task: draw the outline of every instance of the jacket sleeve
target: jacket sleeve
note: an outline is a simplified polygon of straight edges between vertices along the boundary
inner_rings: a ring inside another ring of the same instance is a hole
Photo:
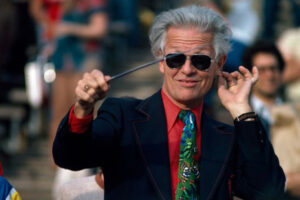
[[[276,199],[283,194],[285,185],[285,176],[281,167],[280,167],[278,159],[273,150],[273,148],[258,117],[255,121],[247,121],[235,122],[235,129],[237,136],[236,161],[236,168],[234,184],[235,195],[247,200],[248,199],[254,200],[259,199],[260,200]]]
[[[109,98],[104,102],[99,110],[96,119],[93,120],[86,132],[80,134],[71,132],[68,122],[69,113],[64,117],[59,126],[57,132],[53,145],[52,151],[54,160],[57,165],[63,168],[74,170],[80,170],[86,168],[98,167],[104,165],[104,163],[112,159],[114,153],[117,146],[117,136],[120,131],[121,122],[120,115],[121,117],[120,105],[116,100]]]

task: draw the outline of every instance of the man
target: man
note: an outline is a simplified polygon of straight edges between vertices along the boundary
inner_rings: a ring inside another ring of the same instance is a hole
[[[252,66],[256,66],[259,72],[260,77],[256,83],[253,87],[252,92],[250,99],[250,103],[252,106],[255,112],[259,115],[266,130],[269,133],[270,126],[272,125],[272,120],[270,112],[271,107],[282,103],[282,100],[280,96],[280,88],[282,84],[282,72],[284,68],[284,60],[280,52],[274,43],[266,41],[258,41],[246,50],[243,59],[243,63],[246,68],[251,71],[252,70]]]
[[[258,79],[258,72],[255,67],[251,73],[244,67],[239,68],[240,72],[227,73],[221,72],[229,46],[228,42],[231,34],[230,30],[222,17],[205,7],[190,6],[164,12],[157,17],[150,31],[150,36],[152,51],[157,58],[165,57],[159,64],[159,68],[165,78],[161,90],[144,100],[130,98],[108,98],[102,105],[95,120],[91,114],[96,101],[103,98],[108,90],[110,77],[104,75],[99,71],[87,72],[79,82],[75,91],[77,101],[59,126],[53,149],[54,161],[62,167],[77,170],[84,168],[99,166],[103,169],[105,180],[105,199],[222,199],[231,199],[233,195],[246,199],[272,199],[283,192],[285,181],[284,175],[265,133],[256,116],[252,111],[248,101],[249,94],[252,84]],[[210,118],[203,110],[203,97],[211,87],[215,76],[219,76],[218,87],[218,94],[222,103],[235,120],[235,128],[217,122]]]

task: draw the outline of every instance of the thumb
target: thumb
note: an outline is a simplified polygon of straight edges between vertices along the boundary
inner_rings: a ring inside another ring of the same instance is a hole
[[[258,80],[259,76],[259,72],[256,66],[254,66],[252,70],[252,72],[253,76],[251,81],[253,82],[251,83],[254,83]]]

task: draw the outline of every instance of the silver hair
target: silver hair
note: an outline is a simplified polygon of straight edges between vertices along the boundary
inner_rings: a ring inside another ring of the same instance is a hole
[[[166,33],[169,27],[173,27],[190,26],[197,28],[201,32],[206,32],[214,34],[213,45],[215,52],[215,58],[219,59],[221,55],[226,55],[230,48],[229,40],[230,40],[232,33],[228,25],[225,21],[220,15],[208,8],[199,6],[192,5],[192,6],[183,7],[167,11],[164,12],[157,16],[149,32],[149,36],[151,47],[152,52],[155,57],[159,57],[159,53],[163,51],[164,49]]]

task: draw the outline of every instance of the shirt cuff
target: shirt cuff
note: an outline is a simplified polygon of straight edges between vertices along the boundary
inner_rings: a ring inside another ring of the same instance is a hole
[[[82,118],[78,118],[75,116],[74,109],[74,105],[73,105],[69,113],[68,124],[69,124],[69,128],[72,133],[79,133],[79,134],[83,133],[87,131],[93,119],[93,113],[90,114]]]

